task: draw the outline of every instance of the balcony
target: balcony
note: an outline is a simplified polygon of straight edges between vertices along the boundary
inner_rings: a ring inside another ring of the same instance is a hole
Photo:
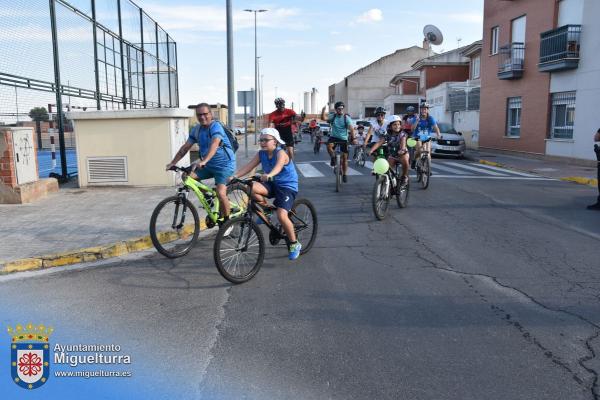
[[[539,71],[544,72],[549,72],[573,69],[578,68],[579,60],[581,25],[566,25],[553,30],[541,33],[540,54],[540,61],[538,65]]]
[[[522,77],[524,66],[525,47],[524,43],[514,42],[499,48],[499,59],[497,75],[499,79],[518,79]]]

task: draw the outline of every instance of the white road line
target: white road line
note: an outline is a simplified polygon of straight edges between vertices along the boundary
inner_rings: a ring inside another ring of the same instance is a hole
[[[529,177],[538,177],[537,175],[529,174],[516,171],[499,167],[482,164],[473,164],[478,166],[478,167],[490,169],[496,171],[498,171],[507,173],[520,176]]]
[[[501,180],[529,180],[536,181],[534,180],[545,181],[556,181],[556,179],[539,177],[530,177],[508,176],[493,176],[471,175],[438,175],[436,174],[432,176],[434,180],[438,178],[442,178],[465,179],[478,179]]]
[[[464,174],[468,174],[468,172],[449,167],[447,165],[436,162],[432,164],[432,167],[434,171],[437,169],[447,172],[464,175]]]
[[[452,163],[447,163],[458,168],[461,168],[489,175],[496,176],[506,176],[506,174],[502,174],[497,172],[492,171],[481,168],[471,166],[464,164],[463,164],[456,162],[450,162]]]
[[[349,167],[347,169],[347,175],[363,175],[362,173],[353,169]]]
[[[317,177],[322,177],[325,175],[322,173],[316,168],[309,163],[296,163],[296,165],[298,169],[304,177],[308,178]]]
[[[373,162],[369,161],[365,161],[364,168],[373,169]]]

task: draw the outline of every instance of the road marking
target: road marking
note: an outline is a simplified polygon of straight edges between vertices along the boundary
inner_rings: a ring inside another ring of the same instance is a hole
[[[486,179],[491,180],[489,179],[502,180],[529,180],[536,181],[534,180],[545,181],[556,181],[556,179],[540,177],[531,177],[509,176],[494,176],[472,175],[438,175],[436,174],[432,176],[433,179],[442,178],[470,179]]]
[[[450,162],[452,163],[447,163],[458,168],[461,168],[474,171],[485,174],[495,176],[506,176],[506,174],[503,174],[496,172],[477,167],[472,166],[463,164],[456,162]]]
[[[466,171],[462,171],[454,168],[448,167],[447,165],[439,163],[434,163],[432,166],[432,167],[434,171],[437,169],[447,172],[458,174],[462,174],[463,175],[468,173]]]
[[[347,169],[347,175],[363,175],[362,173],[353,169],[349,167]]]
[[[485,168],[492,169],[490,170],[498,171],[520,176],[527,177],[538,177],[537,175],[529,174],[503,168],[494,166],[481,164],[482,165],[476,164],[480,167]]]
[[[369,161],[365,161],[364,168],[373,169],[373,162]]]
[[[322,177],[325,175],[322,173],[316,168],[309,163],[296,163],[296,165],[299,170],[303,176],[308,178],[317,177]]]

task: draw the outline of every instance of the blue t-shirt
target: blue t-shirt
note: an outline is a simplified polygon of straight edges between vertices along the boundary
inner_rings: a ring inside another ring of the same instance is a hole
[[[235,156],[228,138],[221,124],[214,120],[209,127],[203,127],[202,125],[198,124],[193,127],[189,135],[187,142],[191,144],[198,143],[199,147],[199,151],[201,158],[205,158],[211,146],[212,139],[216,137],[222,140],[214,156],[210,159],[206,165],[208,168],[213,170],[220,169],[235,170],[236,166]]]
[[[417,135],[422,133],[431,136],[433,133],[433,128],[437,123],[435,119],[430,115],[425,119],[420,119],[413,133],[413,135]]]
[[[328,117],[328,121],[331,125],[331,130],[330,137],[332,137],[344,140],[348,140],[348,130],[352,124],[352,119],[347,115],[338,116],[336,112],[331,112]],[[344,123],[344,117],[347,120]]]
[[[289,160],[288,164],[284,165],[283,169],[278,174],[274,176],[273,181],[277,186],[290,189],[296,192],[298,191],[298,176],[293,161]],[[270,173],[273,169],[277,162],[277,156],[279,151],[284,151],[278,146],[270,159],[266,150],[259,150],[259,157],[263,171],[266,174]]]

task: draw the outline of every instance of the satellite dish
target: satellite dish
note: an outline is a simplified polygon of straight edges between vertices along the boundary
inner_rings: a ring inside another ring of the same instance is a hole
[[[426,41],[433,45],[440,45],[443,41],[443,36],[440,30],[436,26],[432,25],[426,25],[423,30],[423,33]]]

